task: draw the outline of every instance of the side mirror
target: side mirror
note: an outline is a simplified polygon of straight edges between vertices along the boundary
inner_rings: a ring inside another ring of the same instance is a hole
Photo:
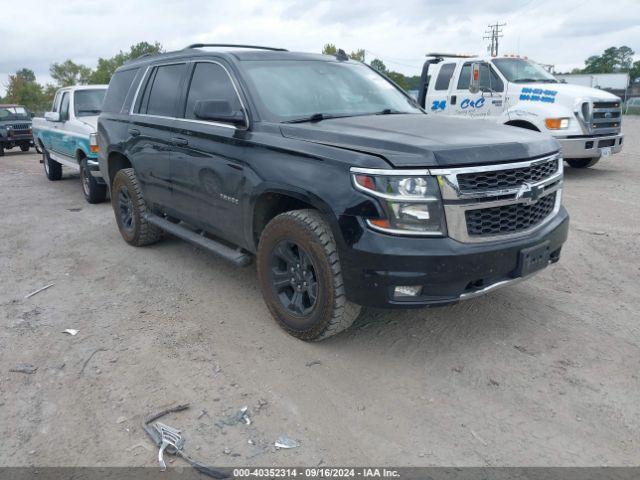
[[[469,89],[470,93],[474,94],[480,92],[480,63],[472,63],[471,68],[471,76],[469,84]]]
[[[59,112],[46,112],[44,117],[46,118],[44,119],[50,122],[59,122],[60,120],[60,116]]]
[[[235,125],[245,124],[245,117],[242,111],[233,111],[229,102],[224,100],[205,100],[196,102],[194,112],[196,118],[203,120],[217,121],[227,123],[231,123]]]

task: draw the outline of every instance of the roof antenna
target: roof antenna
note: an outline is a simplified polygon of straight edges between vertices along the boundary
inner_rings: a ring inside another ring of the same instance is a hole
[[[336,59],[340,61],[348,61],[349,59],[349,58],[343,49],[339,49],[335,55]]]

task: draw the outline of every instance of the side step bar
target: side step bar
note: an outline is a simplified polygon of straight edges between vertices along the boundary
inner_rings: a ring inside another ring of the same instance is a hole
[[[222,243],[199,234],[183,226],[171,222],[157,215],[147,212],[144,216],[148,222],[177,237],[196,245],[217,255],[231,262],[237,266],[245,266],[251,263],[252,258],[250,254],[244,253],[240,250],[234,249]]]

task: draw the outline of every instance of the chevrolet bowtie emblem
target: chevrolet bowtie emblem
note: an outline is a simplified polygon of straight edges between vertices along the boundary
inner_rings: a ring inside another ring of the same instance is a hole
[[[516,193],[516,200],[520,200],[523,199],[529,202],[533,202],[537,201],[540,197],[543,190],[542,188],[537,186],[533,186],[527,183],[523,183],[520,187]]]

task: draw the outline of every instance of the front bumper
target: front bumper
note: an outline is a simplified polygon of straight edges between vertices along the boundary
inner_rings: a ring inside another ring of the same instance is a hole
[[[573,138],[556,138],[560,142],[563,157],[568,159],[573,158],[593,158],[601,156],[603,148],[611,148],[611,154],[619,153],[622,149],[623,139],[623,134],[614,134],[616,135],[596,136],[588,136]]]
[[[392,236],[366,229],[354,247],[342,247],[340,255],[347,299],[357,304],[382,308],[403,308],[445,305],[484,294],[499,287],[522,280],[518,273],[520,251],[549,241],[552,263],[559,259],[560,250],[568,235],[569,216],[563,206],[557,216],[529,236],[511,240],[472,244],[459,242],[450,238],[416,238]],[[421,295],[416,297],[394,297],[394,286],[413,286],[419,285],[423,287]]]
[[[86,161],[88,170],[93,177],[99,180],[103,180],[102,174],[99,168],[99,164],[97,158],[93,159],[87,159]]]

